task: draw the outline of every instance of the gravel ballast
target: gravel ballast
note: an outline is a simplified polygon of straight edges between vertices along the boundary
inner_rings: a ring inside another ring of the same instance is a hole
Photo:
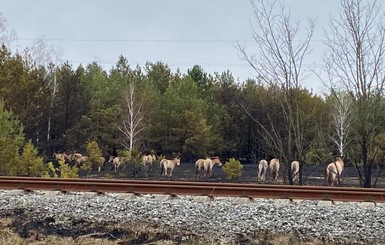
[[[326,243],[357,244],[385,244],[385,205],[381,204],[375,205],[350,202],[339,202],[332,205],[322,205],[317,201],[309,201],[281,202],[271,199],[255,199],[251,201],[240,202],[235,198],[216,198],[212,200],[190,196],[181,196],[173,198],[162,198],[156,195],[135,196],[115,194],[98,195],[91,193],[70,193],[64,194],[52,192],[36,192],[28,193],[9,190],[0,190],[0,216],[5,217],[26,217],[36,225],[51,229],[54,232],[65,234],[65,230],[73,231],[77,225],[82,224],[101,226],[109,224],[117,225],[121,224],[130,225],[142,222],[153,226],[171,230],[185,234],[195,234],[200,237],[204,237],[217,244],[224,244],[239,241],[240,237],[250,240],[261,234],[284,234],[292,236],[301,241],[309,241],[318,240]]]

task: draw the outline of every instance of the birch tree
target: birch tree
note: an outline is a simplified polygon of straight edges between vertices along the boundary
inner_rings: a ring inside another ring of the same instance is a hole
[[[145,127],[143,123],[144,116],[142,109],[142,103],[140,103],[137,97],[136,86],[134,82],[131,82],[128,86],[125,96],[126,106],[126,115],[124,115],[122,126],[118,127],[124,136],[122,145],[131,152],[134,148],[136,143],[140,138],[140,134]]]
[[[384,94],[385,76],[385,65],[384,61],[385,43],[385,28],[383,20],[384,14],[378,0],[369,1],[359,0],[341,0],[341,4],[338,18],[331,18],[330,25],[330,31],[326,36],[327,40],[326,65],[329,76],[333,79],[331,83],[343,88],[349,94],[354,111],[354,125],[352,129],[354,141],[354,146],[349,152],[349,156],[356,166],[362,166],[364,174],[363,187],[371,187],[372,183],[372,167],[374,163],[374,140],[379,133],[378,129],[384,123],[380,119],[381,114],[384,110],[382,100]]]
[[[338,148],[339,156],[344,157],[346,156],[345,151],[346,147],[349,142],[349,135],[353,120],[352,115],[352,102],[349,95],[345,94],[341,92],[333,92],[333,103],[332,101],[333,112],[332,116],[335,126],[335,137],[331,136],[332,140],[337,147]]]

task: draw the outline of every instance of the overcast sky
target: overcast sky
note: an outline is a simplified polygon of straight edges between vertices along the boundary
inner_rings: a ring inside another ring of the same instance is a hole
[[[137,64],[142,65],[147,61],[153,62],[162,61],[169,65],[174,72],[178,67],[183,73],[197,63],[208,73],[222,72],[228,69],[232,72],[235,79],[242,81],[249,77],[253,77],[255,73],[245,62],[241,60],[234,45],[238,41],[251,41],[252,33],[249,21],[253,21],[251,2],[247,0],[140,0],[69,0],[65,1],[45,0],[0,0],[0,11],[7,20],[9,29],[14,29],[19,40],[13,44],[14,48],[22,49],[33,44],[33,39],[44,37],[50,44],[63,50],[62,59],[67,60],[76,67],[81,63],[85,65],[95,60],[108,71],[117,61],[120,55],[125,56],[134,68]],[[320,68],[322,64],[324,30],[327,26],[330,14],[334,14],[339,5],[339,0],[284,0],[285,4],[292,12],[293,16],[299,16],[305,26],[307,17],[316,19],[316,30],[311,44],[312,52],[305,64],[315,64]],[[312,76],[306,86],[319,91],[320,83],[316,77]]]

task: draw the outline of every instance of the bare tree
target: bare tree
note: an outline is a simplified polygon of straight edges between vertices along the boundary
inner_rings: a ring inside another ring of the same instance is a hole
[[[51,65],[57,66],[58,64],[62,63],[62,56],[63,50],[60,48],[48,43],[48,42],[44,37],[40,37],[34,41],[31,47],[31,54],[37,64],[41,66],[48,67]]]
[[[304,119],[303,113],[300,108],[297,96],[298,92],[301,88],[303,80],[306,76],[303,71],[303,63],[306,56],[310,53],[309,46],[313,34],[314,28],[314,21],[308,20],[308,27],[304,36],[300,29],[300,20],[292,17],[290,12],[285,7],[282,1],[275,0],[271,1],[267,0],[256,0],[251,2],[255,19],[255,22],[251,23],[256,46],[254,54],[249,54],[246,45],[237,44],[237,47],[240,52],[241,57],[245,60],[253,67],[257,74],[257,78],[261,81],[269,85],[277,87],[283,92],[283,96],[279,97],[281,112],[284,118],[285,124],[285,135],[282,135],[282,129],[275,124],[274,119],[274,115],[266,115],[270,123],[268,127],[263,124],[258,118],[253,118],[261,128],[263,132],[261,136],[272,151],[270,154],[283,158],[283,162],[289,163],[293,160],[303,161],[304,153],[307,144],[312,144],[305,141],[306,135]],[[286,164],[288,176],[290,176],[290,165]]]
[[[0,11],[0,45],[4,44],[8,46],[14,41],[18,38],[17,37],[15,31],[8,28],[8,24],[6,19],[2,14]]]
[[[345,157],[345,149],[349,141],[349,137],[350,129],[352,125],[353,121],[352,114],[352,105],[351,107],[352,102],[349,95],[342,92],[333,92],[333,103],[332,101],[333,112],[332,116],[335,124],[335,137],[331,137],[333,141],[337,147],[339,152],[339,156]]]
[[[62,49],[49,44],[43,37],[42,37],[35,40],[31,48],[31,54],[33,58],[36,63],[36,65],[44,67],[48,70],[46,77],[48,82],[47,81],[47,86],[52,90],[51,97],[51,110],[54,106],[54,102],[58,87],[56,79],[56,69],[61,62],[62,62],[61,58],[62,54]],[[52,121],[51,116],[49,116],[47,126],[47,142],[49,142],[51,138],[51,133]]]
[[[359,146],[359,150],[353,149],[349,152],[349,157],[353,160],[356,165],[363,166],[364,176],[364,187],[371,187],[372,169],[374,162],[374,155],[373,148],[374,140],[378,133],[377,129],[383,122],[379,120],[380,115],[383,111],[381,101],[384,92],[385,78],[385,71],[384,60],[385,44],[384,13],[380,12],[382,9],[378,0],[369,1],[359,0],[341,0],[341,7],[338,18],[332,18],[330,22],[330,32],[326,35],[327,39],[326,66],[329,77],[333,78],[333,82],[340,85],[350,95],[354,112],[354,127],[352,131],[355,145]]]
[[[135,83],[131,82],[128,87],[125,97],[126,101],[126,108],[127,114],[124,119],[122,125],[119,129],[125,137],[123,140],[123,146],[130,150],[130,151],[134,148],[135,144],[139,139],[140,132],[145,129],[143,122],[144,116],[142,110],[142,105],[137,98],[136,87]]]

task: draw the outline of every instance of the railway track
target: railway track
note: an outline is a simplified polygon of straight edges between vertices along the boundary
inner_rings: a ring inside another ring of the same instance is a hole
[[[201,182],[163,181],[139,180],[122,180],[100,179],[66,179],[44,178],[20,177],[0,177],[0,189],[15,189],[28,191],[43,190],[54,190],[64,192],[96,192],[101,193],[114,192],[139,194],[155,194],[180,195],[208,196],[212,197],[223,196],[235,197],[258,198],[293,199],[316,200],[345,201],[368,202],[374,202],[376,203],[385,202],[385,189],[372,189],[345,187],[305,186],[276,185],[258,184],[223,183]]]

